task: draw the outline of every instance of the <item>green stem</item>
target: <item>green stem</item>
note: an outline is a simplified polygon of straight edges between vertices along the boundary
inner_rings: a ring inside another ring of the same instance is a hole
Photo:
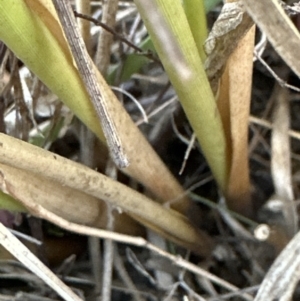
[[[3,209],[11,211],[23,212],[27,212],[27,210],[20,202],[16,200],[12,197],[10,195],[6,194],[0,190],[0,210]]]
[[[226,145],[224,132],[221,120],[214,96],[212,92],[200,57],[184,11],[180,0],[156,0],[158,1],[134,0],[147,28],[157,52],[171,81],[177,93],[184,110],[195,133],[201,145],[202,150],[221,189],[225,191],[227,183],[228,173],[228,168],[226,160]],[[177,48],[182,58],[182,62],[172,56],[169,50],[169,43],[161,33],[169,29],[174,42],[173,48]],[[153,13],[157,19],[161,15],[162,22],[153,22]],[[166,23],[164,29],[160,25]],[[149,9],[149,4],[153,9]]]
[[[183,5],[188,22],[195,42],[200,56],[202,61],[204,61],[206,56],[203,45],[207,37],[207,32],[206,15],[205,8],[204,4],[202,0],[183,0]]]

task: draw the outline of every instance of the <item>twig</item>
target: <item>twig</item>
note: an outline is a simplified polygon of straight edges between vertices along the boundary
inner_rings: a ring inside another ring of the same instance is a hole
[[[106,239],[104,242],[103,261],[102,287],[101,301],[110,301],[111,299],[112,275],[113,271],[114,251],[114,241],[110,239]],[[107,202],[107,220],[106,229],[113,232],[114,228],[114,223],[113,206]],[[117,180],[117,170],[115,166],[111,160],[108,160],[106,167],[105,173],[112,179]]]
[[[148,114],[147,118],[148,120],[169,106],[174,103],[179,99],[177,98],[179,97],[175,96],[166,101],[161,105],[155,109],[149,114]],[[142,119],[138,120],[136,123],[137,127],[138,126],[146,122]]]
[[[260,54],[255,51],[254,50],[254,55],[267,70],[281,86],[288,88],[296,92],[300,92],[300,90],[298,87],[291,85],[287,83],[276,74],[272,69],[260,55]]]
[[[94,18],[91,17],[77,12],[78,11],[74,11],[75,18],[76,17],[82,18],[84,19],[93,22],[95,25],[100,26],[113,35],[118,39],[133,49],[137,52],[143,55],[149,59],[158,63],[160,63],[160,60],[150,51],[145,52],[144,50],[137,46],[133,43],[117,32],[108,26],[106,24],[99,21]]]
[[[23,200],[19,200],[27,207],[36,215],[62,228],[75,233],[80,234],[98,237],[104,239],[110,239],[119,242],[140,247],[144,247],[151,251],[156,253],[163,257],[167,258],[179,267],[201,276],[207,278],[216,284],[225,288],[230,291],[238,291],[239,289],[235,286],[226,281],[195,265],[185,260],[179,256],[176,256],[169,253],[156,247],[155,245],[151,244],[141,237],[135,237],[127,235],[117,233],[105,230],[98,229],[86,226],[73,223],[66,220],[47,210],[40,205],[32,204]],[[4,180],[5,189],[2,187],[1,189],[14,196],[14,187],[9,183]],[[247,300],[252,300],[252,297],[245,295],[243,296]]]
[[[137,107],[141,113],[142,117],[144,123],[148,123],[149,121],[146,113],[143,107],[137,99],[131,94],[124,89],[120,87],[111,86],[111,89],[115,91],[119,92],[128,97],[129,99],[133,101],[133,102]]]
[[[85,84],[88,93],[101,122],[102,128],[110,150],[110,152],[114,161],[118,167],[123,168],[127,167],[129,163],[123,149],[122,143],[116,130],[114,122],[111,117],[106,104],[108,100],[104,98],[99,87],[92,63],[78,29],[71,6],[70,2],[67,1],[53,0],[54,5],[58,14],[60,20],[62,24],[65,35],[69,43],[70,47],[81,77]]]
[[[183,175],[182,174],[184,170],[188,159],[191,151],[194,146],[196,138],[196,136],[194,132],[191,137],[187,148],[184,156],[184,160],[183,160],[181,168],[179,172],[179,175]]]
[[[139,273],[147,279],[153,286],[157,286],[158,284],[157,280],[148,272],[144,266],[140,261],[132,250],[128,247],[126,249],[126,256],[129,262],[137,271]]]
[[[196,293],[183,279],[179,281],[180,285],[188,294],[189,295],[193,297],[192,300],[202,301],[206,301],[206,299],[205,299]]]
[[[80,150],[80,158],[82,163],[90,168],[94,168],[95,154],[94,150],[95,144],[96,139],[94,134],[83,124],[81,124],[80,131],[80,141],[81,145]],[[89,254],[91,262],[91,268],[94,279],[95,285],[94,289],[95,293],[99,293],[101,289],[101,256],[100,243],[99,238],[95,237],[88,237],[88,246]]]
[[[39,205],[31,202],[26,199],[17,198],[15,192],[16,188],[11,183],[6,180],[4,175],[1,173],[1,190],[8,194],[9,194],[16,198],[35,215],[48,221],[66,230],[80,234],[98,237],[104,239],[109,239],[114,241],[145,248],[158,254],[163,257],[167,258],[179,267],[183,268],[203,277],[210,279],[213,282],[231,291],[237,291],[238,288],[224,280],[197,266],[185,260],[179,256],[173,255],[161,249],[150,243],[141,237],[135,237],[123,234],[119,234],[111,231],[103,230],[90,227],[73,223],[62,218]],[[253,299],[248,296],[244,298],[251,301]]]
[[[39,240],[33,237],[18,231],[11,229],[10,230],[12,233],[13,234],[17,237],[18,237],[22,239],[38,246],[41,246],[42,245],[42,241]]]
[[[111,292],[112,278],[114,254],[114,242],[110,239],[106,239],[104,242],[104,246],[103,267],[102,288],[101,300],[104,301],[110,301],[111,299]],[[112,211],[112,206],[108,204],[108,207],[107,212],[108,218],[107,229],[110,231],[114,230],[113,229],[114,219]]]
[[[95,293],[97,294],[100,292],[101,288],[101,256],[100,241],[98,237],[90,237],[88,238],[89,248],[88,246],[89,251],[89,255],[91,259],[92,268],[91,266],[93,277],[94,277],[95,287]]]
[[[250,116],[249,121],[254,124],[259,125],[266,128],[271,130],[273,127],[273,125],[268,121],[264,119],[259,118],[254,116]],[[296,139],[300,140],[300,133],[297,131],[292,130],[288,130],[288,133],[290,137]]]

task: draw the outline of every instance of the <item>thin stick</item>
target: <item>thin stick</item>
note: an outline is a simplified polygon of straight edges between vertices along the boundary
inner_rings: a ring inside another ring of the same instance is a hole
[[[183,175],[182,174],[184,170],[188,159],[192,149],[194,146],[196,140],[196,136],[194,132],[191,137],[187,148],[184,156],[184,160],[183,160],[181,168],[179,172],[179,175]]]
[[[268,129],[272,129],[273,127],[273,125],[268,121],[264,119],[258,118],[254,116],[250,116],[249,118],[249,122],[254,124],[259,125]],[[292,130],[288,130],[288,133],[290,137],[296,139],[300,140],[300,133],[297,131]]]
[[[298,87],[291,85],[287,83],[275,73],[275,72],[267,63],[261,56],[260,54],[255,51],[254,50],[254,55],[256,58],[256,59],[260,61],[260,62],[274,78],[279,84],[281,86],[283,86],[292,90],[296,92],[300,92],[300,90]]]
[[[108,144],[111,155],[116,165],[120,168],[126,168],[129,164],[128,160],[124,152],[121,141],[117,132],[114,122],[111,118],[109,111],[107,109],[107,100],[103,96],[97,81],[96,75],[94,71],[92,62],[89,56],[77,26],[70,2],[68,1],[52,0],[55,7],[66,37],[69,43],[71,50],[79,71],[81,77],[86,86],[87,91],[93,104],[101,123],[104,134]]]
[[[215,283],[231,291],[238,291],[239,289],[235,286],[203,269],[185,260],[179,256],[173,255],[161,249],[150,243],[141,237],[135,237],[110,231],[98,229],[73,223],[68,221],[49,211],[40,205],[31,203],[24,199],[19,199],[19,201],[37,216],[57,225],[58,226],[69,231],[85,235],[93,236],[105,239],[110,239],[115,241],[141,247],[144,247],[151,251],[156,253],[163,257],[167,258],[179,267],[206,278]],[[3,179],[3,181],[1,189],[6,193],[8,193],[15,197],[14,188],[12,184]],[[252,300],[252,296],[246,295],[241,296],[248,300]]]
[[[82,123],[80,130],[80,140],[81,144],[80,151],[81,149],[80,156],[81,162],[85,165],[93,169],[95,165],[95,154],[94,150],[95,142],[95,135]],[[100,243],[99,238],[95,237],[88,237],[89,249],[89,254],[91,262],[91,268],[94,279],[95,285],[94,290],[97,295],[101,290],[101,256]]]
[[[101,22],[96,19],[84,14],[74,11],[75,18],[76,17],[81,18],[89,21],[93,23],[97,26],[99,26],[106,30],[107,32],[111,33],[114,37],[118,39],[133,49],[137,52],[151,60],[160,64],[160,60],[157,58],[153,52],[149,50],[145,52],[143,49],[137,46],[129,40],[125,38],[125,37],[114,30],[106,24],[102,22]]]
[[[106,239],[104,242],[104,246],[103,267],[102,288],[101,300],[104,301],[110,301],[111,299],[112,274],[113,272],[113,263],[114,257],[113,259],[114,249],[114,242],[110,239]],[[108,219],[107,228],[109,231],[113,231],[114,219],[112,210],[112,206],[108,203],[107,216],[108,214]]]
[[[135,237],[110,231],[98,229],[73,223],[57,215],[38,204],[32,202],[26,198],[17,197],[16,192],[16,188],[11,182],[7,180],[4,174],[0,173],[0,187],[3,192],[12,196],[20,201],[31,213],[52,223],[62,228],[75,233],[85,235],[97,237],[104,239],[109,239],[114,241],[147,248],[147,249],[156,253],[170,260],[180,267],[188,270],[203,277],[210,279],[213,282],[231,291],[238,291],[237,287],[203,269],[202,269],[178,256],[173,255],[161,249],[150,243],[141,237]],[[246,300],[250,300],[249,295]]]
[[[111,301],[113,271],[114,251],[115,245],[114,241],[110,239],[107,239],[104,241],[103,260],[102,288],[101,297],[99,300],[104,301]],[[115,222],[113,212],[113,206],[107,202],[107,220],[106,229],[113,232],[114,228],[114,224]],[[117,170],[112,161],[108,160],[105,172],[106,175],[115,180],[117,180]]]

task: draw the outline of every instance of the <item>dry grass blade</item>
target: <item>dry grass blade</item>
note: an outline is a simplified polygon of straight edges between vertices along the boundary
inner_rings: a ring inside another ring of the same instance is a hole
[[[71,6],[71,4],[63,1],[53,0],[54,5],[61,23],[67,40],[70,46],[71,51],[79,71],[79,73],[84,83],[95,110],[100,120],[103,131],[112,157],[116,165],[120,168],[126,168],[129,164],[128,159],[122,145],[122,141],[119,136],[115,123],[107,106],[108,98],[106,98],[102,91],[100,84],[98,82],[91,58],[90,58],[85,46],[84,42],[80,34]]]
[[[263,281],[261,285],[257,295],[254,301],[278,300],[283,301],[287,301],[291,300],[293,292],[300,278],[300,258],[299,254],[300,250],[300,233],[298,233],[289,243],[277,258],[268,272]]]
[[[271,171],[276,194],[281,202],[281,208],[285,221],[286,225],[285,229],[287,234],[290,238],[294,236],[298,229],[298,219],[294,201],[292,182],[291,170],[290,147],[290,141],[288,133],[289,127],[289,103],[287,90],[277,84],[274,91],[274,94],[276,98],[276,104],[273,117],[272,146]]]
[[[264,1],[258,0],[242,0],[248,12],[258,26],[264,33],[275,49],[283,59],[295,73],[300,78],[300,60],[298,59],[300,51],[300,35],[298,31],[286,14],[280,4],[277,0]]]
[[[102,29],[99,35],[99,41],[97,47],[95,58],[95,63],[98,68],[102,74],[106,74],[110,62],[111,46],[113,39],[113,35],[106,30]],[[118,0],[112,0],[108,1],[104,1],[102,9],[102,17],[101,22],[105,24],[108,28],[114,28],[115,26],[117,10],[118,10]]]
[[[43,204],[44,207],[53,212],[71,221],[84,224],[96,226],[105,226],[105,217],[106,205],[102,203],[96,198],[76,190],[69,188],[70,187],[60,185],[56,182],[36,174],[0,163],[0,172],[4,175],[18,187],[19,194],[26,198],[31,199],[34,204]],[[83,207],[83,199],[85,204]],[[98,223],[102,220],[101,224]]]
[[[90,22],[87,22],[89,21],[83,19],[79,19],[78,22],[79,29],[80,31],[85,44],[88,52],[90,53],[91,43],[91,37],[90,28],[91,30]],[[80,13],[89,15],[91,11],[91,5],[90,0],[76,0],[76,8]]]
[[[30,270],[34,273],[39,277],[61,296],[64,300],[69,301],[84,301],[80,298],[67,286],[48,268],[25,246],[0,222],[0,244],[12,254]]]
[[[54,181],[24,170],[5,165],[0,163],[0,172],[11,182],[18,187],[18,195],[29,200],[35,204],[42,204],[47,209],[70,221],[102,228],[106,226],[107,216],[107,205],[102,201],[97,198],[71,188],[67,186],[63,186]],[[122,233],[127,233],[133,235],[140,235],[141,231],[135,222],[130,219],[124,214],[119,214],[116,221],[115,230]],[[26,208],[17,208],[17,210],[26,211]]]
[[[250,108],[252,84],[253,56],[255,28],[254,26],[242,39],[235,50],[230,57],[227,64],[228,82],[228,88],[227,86],[229,100],[230,122],[231,157],[230,159],[231,165],[226,195],[228,199],[228,204],[231,209],[247,216],[251,216],[253,208],[251,203],[250,188],[248,153],[248,121],[250,113]]]
[[[0,133],[0,162],[10,166],[25,170],[38,175],[42,175],[47,178],[58,183],[58,185],[67,186],[108,202],[114,206],[124,211],[146,226],[158,232],[177,243],[194,250],[203,254],[208,254],[211,250],[213,244],[210,237],[203,232],[196,230],[190,223],[187,218],[173,210],[164,207],[122,184],[115,181],[84,166],[66,159],[24,142]],[[17,199],[22,199],[21,194]],[[19,191],[16,189],[15,194]]]

